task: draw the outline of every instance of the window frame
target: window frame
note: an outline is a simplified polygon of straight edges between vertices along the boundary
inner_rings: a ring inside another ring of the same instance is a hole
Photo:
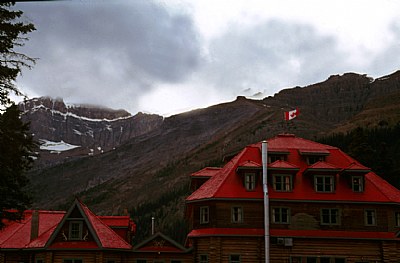
[[[325,156],[321,155],[307,155],[306,158],[307,165],[312,165],[320,161],[324,162],[325,160]]]
[[[395,225],[396,227],[400,227],[400,211],[395,211],[394,213]]]
[[[244,219],[244,216],[243,207],[239,206],[234,206],[232,207],[231,208],[231,222],[234,223],[238,224],[239,223],[243,223]]]
[[[201,206],[200,209],[200,224],[208,224],[210,221],[210,211],[209,206]]]
[[[364,192],[364,177],[359,175],[354,175],[351,177],[351,181],[352,191],[355,192],[361,193]],[[357,180],[357,179],[361,181],[359,182],[357,183],[359,184],[355,184],[355,180]],[[357,191],[355,188],[356,186],[360,188]]]
[[[207,263],[209,262],[209,258],[208,254],[199,254],[199,263]],[[203,257],[205,258],[202,258]]]
[[[246,172],[244,175],[244,185],[247,191],[254,191],[256,187],[256,173]]]
[[[315,192],[320,193],[334,193],[335,191],[335,176],[333,175],[314,175],[314,188]],[[326,180],[329,178],[331,180],[331,184],[327,184]],[[318,190],[319,186],[322,186],[323,190]],[[322,183],[320,183],[319,184],[318,179],[322,179]],[[327,186],[328,186],[330,190],[328,191],[326,190]]]
[[[240,263],[242,262],[241,255],[239,254],[230,254],[229,257],[229,263]],[[232,259],[232,257],[238,257],[238,259]]]
[[[291,212],[290,208],[286,207],[272,207],[271,212],[272,222],[275,224],[290,224]],[[282,220],[283,216],[284,213],[281,212],[284,210],[286,210],[286,219],[287,221],[285,222]],[[280,220],[276,220],[276,216],[278,213],[279,219]],[[276,214],[276,209],[279,212],[277,213]]]
[[[290,174],[273,174],[272,177],[273,185],[273,189],[278,192],[292,192],[293,190],[292,175]],[[277,189],[277,178],[281,178],[280,180],[281,189]],[[289,179],[287,183],[287,178]]]
[[[68,239],[71,240],[82,240],[83,238],[83,221],[79,220],[71,220],[73,221],[69,221],[68,235]],[[74,225],[78,225],[78,230],[74,229],[73,228]],[[77,233],[74,232],[78,231],[77,232]],[[77,234],[77,236],[74,235]]]
[[[377,224],[377,216],[376,209],[364,209],[364,225],[367,226],[376,226]],[[371,218],[373,222],[371,223],[368,222],[369,220],[370,215],[367,213],[372,212],[371,216],[372,216]]]
[[[337,225],[341,225],[341,213],[340,209],[336,208],[321,208],[320,213],[320,224],[323,225],[330,225],[332,226]],[[328,222],[325,222],[324,220],[325,216],[328,216]],[[335,218],[336,222],[332,222],[332,219]],[[328,211],[327,215],[323,212],[325,211]],[[331,212],[336,211],[335,215]],[[334,216],[336,217],[333,217]]]
[[[63,258],[62,261],[64,263],[66,263],[66,261],[71,261],[71,263],[76,263],[76,261],[80,261],[80,263],[83,263],[84,262],[82,258]]]

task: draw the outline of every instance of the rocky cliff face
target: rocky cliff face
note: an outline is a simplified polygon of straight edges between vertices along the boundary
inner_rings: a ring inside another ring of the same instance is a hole
[[[123,110],[116,110],[91,106],[66,105],[61,99],[53,99],[45,97],[30,100],[20,103],[19,107],[23,113],[22,120],[30,122],[30,128],[36,139],[54,142],[63,142],[80,147],[73,151],[69,151],[70,155],[91,155],[104,152],[114,148],[133,138],[149,132],[161,125],[163,121],[163,117],[156,115],[152,115],[140,113],[134,116]],[[62,157],[65,157],[69,155],[64,153]]]

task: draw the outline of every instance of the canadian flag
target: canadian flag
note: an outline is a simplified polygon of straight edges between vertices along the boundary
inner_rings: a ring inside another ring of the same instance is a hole
[[[286,121],[287,121],[291,120],[295,118],[299,115],[299,111],[297,107],[296,109],[290,111],[284,112],[284,117]]]

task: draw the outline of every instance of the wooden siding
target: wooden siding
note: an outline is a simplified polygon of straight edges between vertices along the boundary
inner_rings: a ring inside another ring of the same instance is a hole
[[[287,246],[271,241],[270,256],[270,261],[276,263],[290,263],[290,257],[298,257],[302,258],[302,262],[306,262],[307,257],[314,257],[319,258],[324,257],[345,259],[345,263],[366,262],[380,262],[389,263],[400,262],[400,246],[398,242],[392,241],[356,240],[345,240],[307,239],[293,239],[293,246]],[[252,263],[264,261],[264,241],[263,237],[204,237],[202,238],[196,238],[194,242],[196,249],[193,253],[196,262],[200,261],[198,256],[206,254],[209,258],[209,262],[216,262],[229,263],[229,255],[241,255],[241,262]]]
[[[363,231],[394,232],[399,231],[400,227],[395,227],[395,212],[400,210],[398,206],[394,205],[376,204],[359,204],[337,203],[309,202],[291,202],[270,200],[270,214],[272,208],[281,207],[289,208],[291,214],[289,220],[290,224],[281,224],[271,223],[271,228],[280,229],[285,229],[310,230],[314,229],[329,230],[352,231]],[[210,228],[264,228],[263,216],[264,216],[262,200],[258,201],[221,201],[196,203],[193,207],[193,213],[192,222],[193,229]],[[338,208],[340,216],[340,224],[336,225],[325,225],[321,224],[321,208]],[[232,207],[241,207],[243,210],[243,223],[233,223],[231,217],[231,211]],[[365,216],[364,211],[367,209],[372,209],[376,211],[376,225],[372,226],[365,225]],[[200,207],[209,205],[209,223],[205,224],[200,224]],[[272,214],[269,218],[272,219]]]

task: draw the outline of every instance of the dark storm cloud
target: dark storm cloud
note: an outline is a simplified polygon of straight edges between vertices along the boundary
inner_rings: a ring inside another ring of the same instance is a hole
[[[123,107],[122,100],[132,99],[133,104],[137,96],[148,91],[158,82],[176,83],[184,80],[186,76],[195,70],[199,63],[200,46],[198,37],[190,17],[183,14],[174,14],[167,11],[164,7],[148,1],[127,1],[115,3],[79,1],[61,1],[61,2],[29,3],[17,3],[16,8],[21,9],[29,20],[34,23],[37,29],[30,37],[23,51],[30,56],[40,58],[33,70],[24,72],[23,78],[18,82],[41,95],[60,96],[73,101],[97,103],[115,107]]]
[[[345,54],[340,51],[334,37],[319,34],[312,26],[304,24],[293,24],[277,20],[273,20],[251,27],[236,27],[232,25],[233,29],[214,41],[209,47],[210,61],[206,73],[219,88],[236,91],[236,94],[245,90],[255,92],[266,90],[267,95],[273,95],[273,91],[286,87],[311,84],[325,79],[333,72],[340,72],[346,67]]]

